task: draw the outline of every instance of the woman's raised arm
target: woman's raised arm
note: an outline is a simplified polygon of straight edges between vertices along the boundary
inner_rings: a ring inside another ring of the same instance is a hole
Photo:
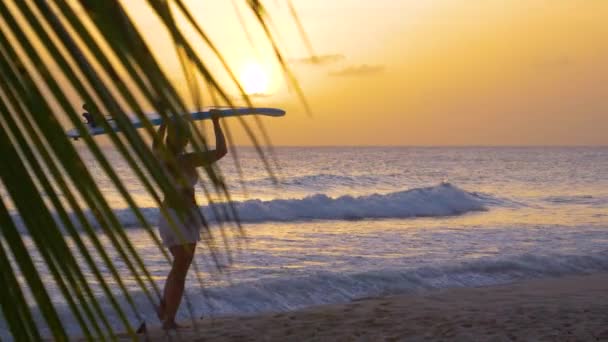
[[[185,154],[182,158],[185,162],[194,167],[197,167],[209,165],[215,162],[223,157],[227,154],[227,150],[226,141],[222,130],[219,121],[219,117],[215,116],[212,119],[213,121],[215,137],[216,137],[216,147],[214,150],[210,150],[206,152],[191,153]]]

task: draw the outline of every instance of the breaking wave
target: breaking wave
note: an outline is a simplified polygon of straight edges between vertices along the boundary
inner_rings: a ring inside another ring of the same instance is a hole
[[[440,185],[384,194],[377,194],[358,196],[347,195],[334,198],[324,194],[317,194],[298,199],[248,200],[234,203],[241,222],[281,222],[323,220],[352,220],[386,218],[436,217],[456,215],[474,211],[481,211],[486,210],[485,202],[491,202],[484,196],[464,191],[459,188],[448,183]],[[130,209],[115,210],[124,226],[141,226]],[[153,224],[158,218],[159,212],[158,208],[143,208],[144,216]],[[211,221],[215,221],[212,209],[207,206],[202,206],[201,211]]]
[[[608,271],[608,254],[605,252],[593,255],[550,255],[543,256],[528,254],[503,258],[488,258],[445,265],[412,268],[390,269],[351,273],[320,272],[311,276],[291,278],[284,278],[238,284],[229,287],[209,289],[206,300],[209,305],[201,314],[209,314],[209,309],[214,308],[217,314],[250,313],[269,311],[286,311],[312,305],[346,302],[362,298],[398,294],[414,293],[436,289],[485,286],[502,284],[529,279],[587,274]]]
[[[440,289],[485,286],[504,284],[529,279],[608,272],[608,254],[604,252],[592,255],[548,255],[542,256],[528,254],[503,258],[487,258],[471,261],[423,267],[398,268],[346,273],[338,272],[319,272],[307,276],[266,279],[239,283],[224,287],[209,287],[203,290],[192,284],[189,288],[187,299],[191,304],[193,317],[205,317],[238,314],[250,314],[289,311],[316,305],[342,303],[365,298],[389,295],[424,293]],[[144,319],[150,322],[156,322],[155,308],[151,307],[146,296],[140,292],[134,292],[133,297],[141,311],[138,317],[129,312],[129,319],[135,323]],[[82,334],[78,325],[69,315],[69,307],[59,304],[58,311],[65,317],[69,317],[67,328],[71,335]],[[121,319],[112,311],[108,311],[106,316],[113,326],[118,328],[122,327]],[[6,327],[0,326],[0,337],[5,338],[9,337]],[[178,316],[178,320],[186,320],[190,318],[185,311],[181,311]],[[106,297],[101,297],[100,301],[106,301]]]
[[[485,210],[483,199],[475,194],[467,192],[447,183],[438,186],[414,189],[386,194],[376,194],[360,196],[353,196],[347,195],[335,198],[330,197],[324,194],[318,194],[300,199],[277,199],[268,201],[256,200],[251,200],[235,203],[240,219],[245,222],[278,221],[327,220],[345,220],[377,218],[435,217],[462,214],[467,212]]]
[[[440,217],[464,214],[470,212],[487,210],[487,206],[509,205],[508,201],[496,198],[489,195],[465,191],[447,182],[436,186],[412,189],[398,192],[357,196],[347,195],[333,198],[325,194],[318,194],[296,199],[284,199],[262,200],[257,199],[233,202],[242,223],[274,222],[289,222],[323,220],[349,220],[430,217]],[[128,227],[142,227],[141,223],[130,208],[114,209],[114,212],[123,226]],[[151,225],[155,225],[161,212],[157,207],[140,208],[143,215]],[[217,221],[211,206],[200,206],[201,212],[212,223]],[[92,212],[86,212],[87,217],[93,226],[97,226]],[[22,228],[22,219],[17,215],[13,215],[13,220]]]

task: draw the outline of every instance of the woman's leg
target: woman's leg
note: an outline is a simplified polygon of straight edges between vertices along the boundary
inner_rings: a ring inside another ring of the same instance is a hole
[[[194,255],[196,243],[174,246],[169,248],[173,258],[172,268],[167,277],[164,288],[163,299],[160,304],[158,315],[163,324],[163,329],[169,329],[176,328],[175,316],[180,304],[183,295],[186,276]]]

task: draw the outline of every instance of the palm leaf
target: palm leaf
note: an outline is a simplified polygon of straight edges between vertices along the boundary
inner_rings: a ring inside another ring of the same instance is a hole
[[[133,334],[131,314],[142,320],[141,309],[122,278],[131,277],[148,302],[155,307],[160,297],[160,290],[98,185],[96,177],[64,132],[66,122],[83,132],[82,149],[91,155],[165,258],[169,259],[151,225],[121,180],[104,151],[87,132],[71,100],[74,94],[94,110],[110,114],[122,133],[117,134],[104,122],[110,142],[172,225],[176,224],[160,205],[162,195],[180,198],[144,138],[154,136],[154,130],[143,109],[151,107],[165,119],[188,112],[185,98],[177,92],[121,3],[117,1],[98,1],[35,0],[0,2],[0,71],[3,81],[0,85],[0,186],[6,190],[7,196],[0,198],[0,266],[2,270],[0,277],[4,290],[0,292],[0,304],[13,338],[20,340],[37,340],[41,338],[40,329],[48,328],[54,339],[67,340],[68,333],[55,296],[59,296],[87,339],[109,339],[117,328],[108,319],[109,310],[120,319],[123,330]],[[156,1],[149,0],[148,4],[172,38],[193,101],[197,107],[203,104],[201,90],[206,89],[215,103],[233,105],[224,87],[217,80],[217,74],[192,46],[174,18],[173,8],[177,8],[228,73],[248,105],[253,105],[218,49],[181,0]],[[203,172],[210,186],[203,189],[220,226],[217,233],[206,225],[204,233],[207,256],[220,270],[223,258],[232,262],[231,251],[244,233],[226,184],[218,167],[208,167]],[[261,145],[258,133],[269,146],[270,138],[260,121],[256,121],[257,132],[244,121],[239,120],[274,180],[274,172]],[[268,14],[259,1],[248,1],[262,29],[272,41],[266,22]],[[273,43],[273,50],[286,75],[308,109],[300,88],[286,65],[277,45]],[[195,128],[194,150],[208,151],[207,136]],[[109,308],[101,303],[91,284],[94,280],[109,302]],[[144,125],[143,130],[135,130],[127,114],[133,112]],[[239,174],[242,178],[236,151],[232,149]],[[220,203],[211,201],[212,190],[220,199]],[[231,235],[224,231],[226,227],[237,228]],[[203,291],[199,267],[194,264]],[[127,269],[118,271],[117,261]],[[92,276],[85,275],[85,267]],[[236,221],[225,226],[225,221]]]

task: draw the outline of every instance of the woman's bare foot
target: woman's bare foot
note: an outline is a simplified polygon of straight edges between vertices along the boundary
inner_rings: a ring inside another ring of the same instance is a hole
[[[163,322],[162,328],[165,330],[174,330],[184,328],[184,326],[179,325],[174,321],[165,321],[167,322]]]
[[[141,334],[146,332],[147,330],[146,323],[144,320],[140,325],[136,331],[136,334]]]

